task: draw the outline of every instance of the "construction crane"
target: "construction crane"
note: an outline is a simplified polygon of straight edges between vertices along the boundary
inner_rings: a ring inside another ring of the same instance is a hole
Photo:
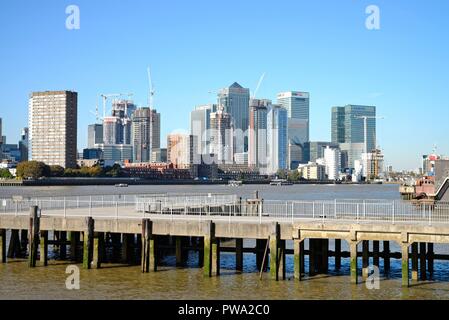
[[[115,93],[113,94],[101,94],[100,97],[102,98],[103,102],[103,120],[106,116],[106,110],[107,100],[110,98],[119,98],[124,96],[131,97],[134,95],[131,93],[126,94],[120,93]]]
[[[257,98],[256,97],[256,95],[265,77],[266,73],[263,73],[259,80],[259,81],[253,94],[252,100],[253,99]]]
[[[384,119],[384,117],[370,116],[356,116],[353,118],[358,119],[363,119],[364,123],[364,149],[365,153],[368,153],[368,149],[367,134],[367,120],[370,119]]]
[[[153,104],[153,100],[155,93],[154,87],[152,81],[151,74],[151,70],[149,66],[147,69],[149,85],[148,100],[148,105],[151,110],[152,110],[154,106]]]

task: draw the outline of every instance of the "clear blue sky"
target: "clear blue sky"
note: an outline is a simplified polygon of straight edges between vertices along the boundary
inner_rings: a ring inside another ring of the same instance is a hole
[[[147,100],[147,65],[151,65],[156,92],[155,105],[162,114],[162,142],[170,131],[189,128],[189,112],[195,105],[215,102],[215,95],[208,93],[237,81],[244,86],[254,89],[262,72],[267,73],[257,97],[275,99],[277,92],[289,90],[302,90],[311,92],[311,140],[330,140],[330,108],[335,105],[354,104],[377,105],[379,115],[386,117],[378,122],[378,143],[384,150],[386,161],[397,169],[418,168],[420,155],[430,152],[435,142],[440,153],[449,154],[449,58],[449,0],[420,1],[403,0],[387,1],[374,0],[278,1],[192,1],[180,0],[162,1],[76,0],[72,2],[59,0],[16,0],[2,3],[0,7],[0,74],[2,78],[0,88],[0,115],[4,120],[4,131],[11,143],[18,140],[21,128],[27,125],[28,94],[33,91],[67,89],[79,92],[78,149],[85,147],[87,139],[87,125],[96,121],[88,110],[94,110],[99,93],[134,92],[136,103],[145,104]],[[70,31],[65,28],[65,8],[72,4],[78,5],[81,12],[81,30]],[[365,9],[370,3],[380,7],[381,30],[372,31],[365,28]]]

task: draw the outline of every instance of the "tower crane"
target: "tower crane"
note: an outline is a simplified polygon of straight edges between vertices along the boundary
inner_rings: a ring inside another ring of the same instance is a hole
[[[152,110],[154,106],[153,103],[155,92],[154,87],[152,81],[151,74],[151,70],[149,66],[147,69],[149,85],[148,100],[148,105],[151,110]]]

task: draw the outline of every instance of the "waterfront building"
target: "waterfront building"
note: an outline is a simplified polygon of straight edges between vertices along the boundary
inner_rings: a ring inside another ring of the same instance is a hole
[[[261,171],[265,172],[268,164],[267,157],[267,120],[268,110],[272,109],[272,104],[271,100],[263,99],[250,99],[250,117],[248,137],[249,139],[248,162],[249,166],[257,167],[261,169]]]
[[[326,179],[326,172],[325,165],[316,163],[317,162],[310,162],[307,164],[300,164],[297,169],[303,179],[308,180],[314,180],[321,181]]]
[[[340,146],[336,143],[328,142],[316,141],[312,141],[306,143],[304,148],[306,156],[307,161],[314,162],[319,158],[323,158],[324,156],[324,151],[328,146],[332,148],[337,148]]]
[[[92,124],[88,126],[88,148],[92,148],[97,144],[102,144],[103,142],[103,124]]]
[[[328,180],[338,180],[341,166],[341,154],[339,149],[337,148],[331,148],[328,145],[324,151],[324,153],[325,169]]]
[[[217,104],[209,104],[196,107],[190,114],[190,134],[196,137],[198,142],[198,147],[197,154],[208,154],[210,151],[210,128],[211,130],[210,121],[210,114],[217,111]]]
[[[279,105],[272,105],[271,109],[268,111],[267,120],[267,147],[268,169],[267,174],[275,174],[279,169],[283,170],[287,169],[287,159],[288,137],[288,115],[287,110]]]
[[[175,168],[186,168],[191,166],[189,165],[197,164],[199,160],[197,159],[198,155],[196,152],[197,148],[196,141],[196,137],[188,134],[180,133],[172,133],[167,136],[167,159],[168,163],[172,163]]]
[[[108,116],[103,119],[103,142],[105,145],[109,145],[122,144],[123,140],[123,128],[122,123],[120,118],[115,116]]]
[[[384,171],[384,157],[380,150],[376,149],[369,153],[362,153],[362,161],[363,171],[362,175],[368,180],[372,180],[380,178]]]
[[[233,139],[233,131],[231,114],[224,111],[224,107],[220,106],[217,111],[210,114],[210,153],[216,155],[216,161],[219,163],[233,163],[234,146]]]
[[[362,152],[369,152],[376,148],[376,106],[348,105],[343,107],[333,107],[332,110],[331,130],[332,142],[341,144],[344,143],[365,143],[365,126],[363,117],[367,117],[366,124],[366,139],[367,149]]]
[[[65,168],[72,168],[76,167],[77,152],[77,103],[78,93],[69,91],[49,91],[45,92],[35,92],[30,95],[29,104],[29,156],[30,160],[40,161],[50,165],[59,165]]]
[[[122,163],[125,161],[131,161],[133,156],[133,149],[132,145],[118,144],[99,144],[94,147],[98,148],[102,150],[103,158],[107,164],[113,163]]]
[[[248,149],[248,141],[244,133],[248,130],[249,122],[249,109],[250,91],[248,88],[244,88],[236,82],[229,87],[222,89],[218,92],[218,106],[223,106],[224,110],[223,111],[231,116],[233,129],[235,130],[235,134],[239,137],[235,142],[233,146],[234,150],[231,153],[237,153],[246,152]]]
[[[279,104],[287,110],[288,118],[288,167],[292,170],[297,168],[300,163],[306,163],[308,157],[304,149],[305,145],[309,140],[310,124],[310,95],[308,92],[292,91],[282,92],[277,95],[277,103]]]

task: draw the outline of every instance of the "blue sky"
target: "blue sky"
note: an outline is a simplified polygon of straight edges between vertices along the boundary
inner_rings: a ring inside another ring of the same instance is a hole
[[[387,164],[392,164],[397,169],[418,168],[420,155],[430,152],[436,143],[440,153],[449,154],[448,124],[449,116],[449,0],[409,0],[383,1],[377,0],[279,1],[192,1],[179,0],[163,1],[76,0],[70,1],[41,0],[37,1],[16,0],[2,3],[0,9],[0,73],[2,77],[0,88],[0,115],[9,142],[17,142],[21,128],[27,125],[28,94],[33,91],[69,89],[79,92],[78,145],[80,150],[87,144],[87,125],[96,121],[89,111],[94,109],[100,93],[133,92],[137,104],[146,104],[148,83],[146,69],[150,64],[156,91],[155,106],[162,114],[162,142],[170,131],[189,128],[189,113],[195,105],[217,101],[215,95],[210,92],[231,84],[235,81],[254,90],[262,73],[267,72],[257,97],[275,99],[277,92],[291,90],[302,90],[311,92],[311,140],[330,140],[330,110],[332,106],[350,104],[376,105],[383,120],[378,120],[378,143],[384,151]],[[78,4],[81,14],[81,29],[69,31],[65,28],[66,6]],[[367,30],[365,8],[372,3],[380,8],[381,30]]]

